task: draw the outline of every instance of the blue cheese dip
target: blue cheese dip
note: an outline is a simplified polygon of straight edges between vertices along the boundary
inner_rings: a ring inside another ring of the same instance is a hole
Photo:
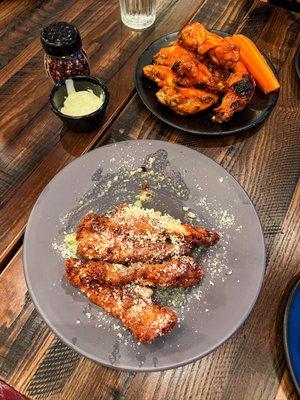
[[[100,97],[94,94],[92,89],[88,89],[83,91],[76,91],[74,86],[74,82],[72,79],[68,79],[65,81],[67,92],[67,96],[64,102],[64,104],[60,111],[65,115],[78,117],[87,115],[92,113],[96,111],[103,105],[105,98],[104,92],[101,93]]]

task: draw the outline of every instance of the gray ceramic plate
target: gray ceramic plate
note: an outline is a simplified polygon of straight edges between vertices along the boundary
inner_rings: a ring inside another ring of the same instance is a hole
[[[51,329],[68,345],[88,358],[108,366],[135,371],[152,371],[173,368],[196,360],[214,350],[232,335],[247,318],[256,300],[263,280],[265,261],[265,250],[262,230],[255,210],[249,198],[234,178],[215,162],[195,151],[182,146],[158,141],[141,141],[122,142],[99,148],[76,160],[61,171],[46,187],[35,204],[27,226],[24,243],[24,262],[26,281],[35,306]],[[140,192],[140,184],[147,181],[152,191],[151,200],[145,206],[168,212],[178,218],[189,222],[190,211],[194,213],[193,223],[216,229],[223,235],[217,246],[208,251],[198,251],[195,255],[204,265],[206,275],[201,285],[191,290],[155,293],[156,297],[166,304],[172,303],[181,320],[179,324],[172,332],[149,345],[142,345],[136,342],[118,321],[106,315],[68,284],[63,277],[64,266],[61,251],[65,232],[72,232],[82,216],[90,210],[104,212],[122,202],[132,202]]]

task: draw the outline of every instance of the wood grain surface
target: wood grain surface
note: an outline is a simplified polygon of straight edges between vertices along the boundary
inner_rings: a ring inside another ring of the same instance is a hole
[[[300,214],[299,159],[300,152],[299,129],[299,81],[294,68],[294,56],[299,44],[299,21],[286,10],[251,0],[190,1],[188,8],[185,0],[159,1],[158,19],[154,27],[141,32],[132,31],[120,25],[118,1],[29,1],[14,11],[9,2],[0,3],[0,14],[7,16],[5,22],[0,17],[0,59],[3,74],[0,75],[0,122],[1,128],[0,157],[0,251],[2,267],[9,263],[0,276],[0,378],[31,399],[102,400],[118,399],[139,400],[169,399],[256,400],[272,399],[283,400],[297,398],[286,367],[282,342],[282,319],[287,296],[295,280],[300,277],[299,262]],[[69,349],[52,334],[34,308],[27,291],[23,275],[21,240],[30,210],[40,192],[58,170],[80,155],[99,145],[123,140],[139,138],[159,139],[183,144],[194,148],[212,158],[225,167],[244,187],[255,205],[263,227],[267,246],[268,260],[264,285],[254,310],[241,329],[218,350],[194,364],[161,373],[139,373],[121,372],[97,365]],[[132,79],[135,63],[142,50],[153,40],[177,29],[191,18],[202,21],[207,27],[225,30],[230,33],[240,31],[254,39],[260,48],[269,55],[279,72],[281,88],[278,104],[268,121],[257,131],[238,136],[218,137],[201,137],[176,130],[160,122],[148,112],[135,93]],[[47,106],[47,98],[51,85],[44,74],[38,35],[42,25],[57,19],[75,22],[81,30],[84,44],[91,57],[92,73],[102,78],[108,85],[112,97],[104,125],[99,131],[80,135],[65,130]],[[17,106],[12,109],[8,103],[12,92]]]

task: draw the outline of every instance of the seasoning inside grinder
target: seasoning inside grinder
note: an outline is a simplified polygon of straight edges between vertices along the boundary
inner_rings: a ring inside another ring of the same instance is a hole
[[[64,106],[60,110],[63,114],[71,116],[84,116],[92,113],[96,111],[103,105],[105,98],[104,92],[101,92],[100,97],[96,96],[91,89],[80,91],[76,91],[74,86],[74,82],[72,79],[68,79],[65,81],[67,92],[67,97],[64,102]]]
[[[88,60],[86,53],[82,47],[82,43],[79,31],[75,26],[65,22],[55,22],[45,27],[41,33],[41,42],[45,53],[44,58],[44,62],[47,74],[51,77],[55,84],[61,80],[72,76],[81,75],[90,75],[90,70]]]

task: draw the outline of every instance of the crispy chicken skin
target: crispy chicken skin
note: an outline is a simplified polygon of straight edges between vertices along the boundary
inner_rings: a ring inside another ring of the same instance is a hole
[[[138,207],[133,207],[128,204],[119,204],[111,213],[100,215],[93,213],[88,213],[83,219],[79,225],[77,231],[77,236],[80,235],[82,229],[97,232],[103,232],[110,231],[116,234],[127,234],[137,236],[135,237],[152,234],[161,235],[165,238],[169,238],[171,235],[183,237],[186,242],[189,242],[193,245],[202,245],[208,247],[212,246],[219,240],[219,236],[217,232],[208,230],[204,228],[186,224],[169,216],[164,216],[157,212],[149,213],[147,209],[143,209]],[[167,222],[160,224],[160,217],[167,218]],[[136,209],[139,212],[135,213]]]
[[[171,87],[175,86],[177,82],[177,78],[175,73],[173,72],[171,68],[166,66],[160,65],[148,65],[143,68],[143,72],[145,76],[149,79],[153,81],[161,88],[165,86],[167,86]]]
[[[203,111],[207,109],[217,102],[218,98],[215,94],[207,92],[203,90],[194,88],[171,88],[166,86],[159,90],[156,94],[158,101],[163,104],[170,107],[175,113],[182,115],[191,115]]]
[[[196,65],[199,60],[195,54],[182,47],[175,41],[167,46],[159,50],[157,54],[154,55],[153,59],[153,63],[157,65],[162,65],[167,66],[171,68],[175,62],[180,61],[184,63],[192,64]]]
[[[255,90],[255,84],[253,79],[245,67],[242,62],[238,61],[235,66],[232,73],[229,78],[227,83],[228,85],[228,90],[223,98],[220,106],[214,109],[213,121],[220,123],[227,121],[232,117],[234,113],[240,111],[246,107],[250,102]]]
[[[114,263],[141,262],[159,262],[167,258],[187,254],[193,245],[202,245],[208,247],[212,246],[219,240],[219,236],[216,232],[185,224],[165,216],[166,225],[160,223],[160,214],[155,212],[149,215],[149,210],[136,208],[132,209],[130,205],[125,204],[117,207],[112,213],[105,215],[97,215],[91,212],[85,216],[77,228],[76,238],[78,242],[77,253],[86,259],[99,259]]]
[[[113,264],[103,261],[94,261],[82,262],[75,259],[67,260],[67,265],[77,262],[78,272],[80,278],[83,283],[107,283],[113,285],[123,285],[131,283],[135,283],[142,286],[176,286],[187,287],[192,286],[200,282],[204,274],[202,267],[191,257],[183,257],[164,261],[159,264],[140,263],[132,264],[127,267],[121,264]]]
[[[208,34],[208,32],[202,24],[198,22],[193,22],[195,23],[190,23],[184,26],[180,31],[178,37],[178,43],[182,46],[188,49],[193,51],[198,52],[198,48],[206,41]]]
[[[226,41],[226,39],[223,39],[223,41],[222,45],[217,46],[209,51],[208,54],[210,58],[217,66],[221,66],[227,69],[234,68],[235,64],[239,61],[240,53],[239,48],[235,45]]]
[[[209,32],[206,41],[202,45],[198,47],[198,51],[201,56],[207,53],[212,62],[217,66],[221,66],[225,68],[233,68],[238,60],[240,56],[239,52],[239,48],[225,39],[213,33]]]
[[[130,286],[121,287],[84,281],[79,273],[81,269],[76,259],[70,259],[66,261],[65,275],[69,282],[80,289],[92,302],[101,307],[109,314],[120,319],[125,327],[129,329],[137,340],[143,343],[148,343],[172,330],[176,323],[177,317],[175,313],[169,308],[153,304],[151,296],[144,297],[138,287]]]
[[[199,46],[198,45],[197,52],[201,55],[203,55],[207,53],[211,50],[218,46],[222,46],[220,45],[224,44],[224,39],[219,36],[219,35],[209,32],[207,32],[207,36],[205,41]]]
[[[115,231],[111,231],[109,230],[98,232],[82,229],[80,233],[77,237],[78,242],[77,253],[85,259],[89,260],[93,259],[102,260],[113,263],[154,262],[159,262],[165,259],[188,253],[191,249],[191,243],[178,243],[178,245],[168,242],[166,237],[161,239],[159,242],[153,242],[149,239],[143,237],[139,238],[133,238],[126,234],[119,234]]]
[[[204,64],[200,62],[196,55],[192,52],[178,45],[178,42],[173,42],[168,46],[161,49],[153,58],[154,65],[169,67],[175,74],[176,80],[176,84],[186,87],[199,86],[215,91],[219,90],[217,82],[209,70]],[[151,79],[148,72],[144,67],[144,75]],[[159,87],[166,86],[174,86],[167,83],[167,85],[159,85]],[[161,74],[165,74],[166,70],[162,69]],[[154,70],[159,72],[159,66]]]
[[[231,69],[239,59],[239,48],[225,39],[213,33],[207,31],[203,25],[198,22],[194,22],[183,27],[178,36],[178,42],[181,46],[193,51],[201,57],[208,53],[209,56],[216,65]]]
[[[209,69],[212,74],[214,78],[219,84],[220,92],[226,92],[228,89],[228,84],[227,82],[231,72],[230,70],[216,65],[208,58],[204,59],[204,63],[208,69]]]
[[[191,88],[194,86],[204,88],[213,92],[217,92],[223,89],[223,85],[222,81],[218,81],[204,63],[198,62],[197,64],[187,63],[180,60],[174,63],[172,67],[172,72],[173,70],[177,77],[177,83],[185,87]]]

